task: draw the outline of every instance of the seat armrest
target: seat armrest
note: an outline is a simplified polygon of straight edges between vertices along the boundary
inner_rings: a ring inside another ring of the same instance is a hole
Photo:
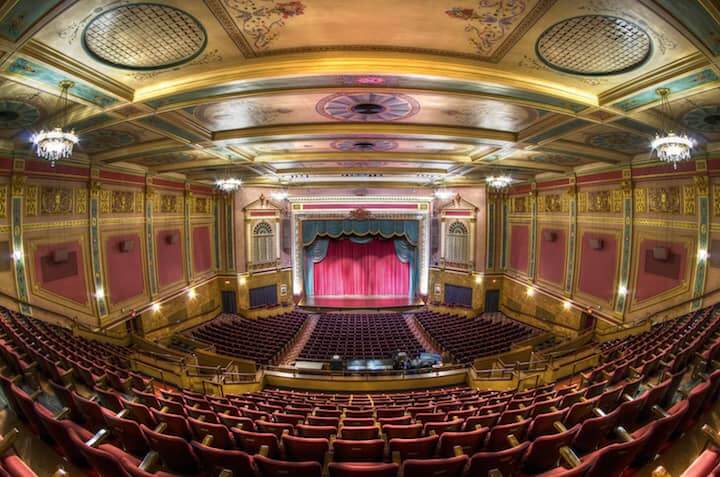
[[[574,468],[580,465],[581,463],[580,459],[576,454],[569,446],[564,446],[559,449],[559,451],[561,458],[567,465],[570,469]]]
[[[154,473],[158,466],[159,461],[160,457],[159,453],[155,451],[149,451],[145,456],[142,461],[138,466],[138,468],[146,472],[150,473]]]

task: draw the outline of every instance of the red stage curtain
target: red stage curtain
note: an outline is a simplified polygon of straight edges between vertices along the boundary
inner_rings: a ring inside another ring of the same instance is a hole
[[[326,257],[320,262],[314,265],[313,276],[314,292],[315,296],[404,296],[409,294],[410,272],[409,264],[400,262],[396,254],[393,241],[376,239],[364,244],[355,243],[350,240],[336,240],[330,239]]]

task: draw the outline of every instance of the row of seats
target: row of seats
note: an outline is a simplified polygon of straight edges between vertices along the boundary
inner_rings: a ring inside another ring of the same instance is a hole
[[[300,359],[320,361],[328,361],[335,355],[348,359],[392,358],[397,352],[402,351],[414,356],[424,351],[423,347],[417,340],[408,326],[402,314],[396,313],[362,314],[338,314],[321,314],[308,341],[301,352]]]
[[[464,316],[441,313],[426,310],[416,314],[415,318],[420,325],[443,349],[451,354],[457,362],[469,365],[476,358],[502,353],[508,351],[513,343],[527,339],[539,332],[539,330],[503,317],[491,318],[483,315],[473,318],[468,318]]]
[[[195,339],[214,345],[217,352],[241,358],[254,360],[257,364],[273,364],[287,348],[300,331],[306,319],[306,313],[293,311],[270,317],[251,319],[235,315],[222,315],[210,322],[190,330],[189,334]]]

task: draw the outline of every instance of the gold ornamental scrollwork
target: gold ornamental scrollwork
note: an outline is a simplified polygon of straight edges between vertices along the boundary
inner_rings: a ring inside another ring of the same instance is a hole
[[[42,187],[40,198],[40,210],[42,215],[71,215],[73,211],[73,190],[69,188],[51,187]],[[30,202],[28,201],[28,207],[30,206]]]
[[[634,209],[636,213],[647,213],[647,190],[644,188],[638,188],[634,190]]]
[[[682,211],[684,215],[695,215],[697,198],[696,195],[696,189],[694,185],[684,185],[682,194],[683,198],[683,202]]]
[[[79,215],[87,214],[88,189],[83,188],[78,188],[74,190],[75,194],[75,213]]]
[[[8,186],[2,185],[0,188],[0,218],[6,218],[7,216],[8,189]]]
[[[648,190],[648,210],[652,213],[658,213],[681,214],[681,189],[677,186],[670,186],[668,187],[653,188]]]
[[[27,180],[26,176],[18,175],[13,175],[11,181],[11,191],[13,197],[23,197]]]
[[[34,217],[38,215],[38,208],[39,187],[36,185],[27,185],[25,195],[25,212],[26,216],[30,217]]]

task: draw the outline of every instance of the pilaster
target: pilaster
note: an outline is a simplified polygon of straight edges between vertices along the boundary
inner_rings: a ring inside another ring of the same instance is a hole
[[[88,206],[89,222],[90,254],[91,264],[95,294],[95,300],[99,318],[108,315],[107,298],[103,285],[103,267],[100,246],[100,193],[102,188],[99,180],[99,169],[92,168],[91,173],[89,207]]]
[[[704,290],[706,284],[708,253],[710,234],[710,215],[709,192],[709,179],[707,175],[707,160],[696,160],[696,169],[701,174],[694,177],[697,199],[698,227],[696,263],[693,290],[693,300],[691,304],[691,310],[697,310],[702,306]]]
[[[23,222],[24,200],[26,181],[24,173],[24,160],[15,159],[13,165],[13,173],[11,180],[10,224],[12,232],[12,254],[14,265],[15,284],[20,310],[24,314],[31,314],[32,310],[29,304],[28,283],[25,263],[26,259],[24,252]]]
[[[628,288],[630,280],[630,276],[633,228],[633,186],[631,178],[631,169],[627,168],[622,171],[622,186],[623,201],[622,205],[623,219],[622,241],[618,289],[616,290],[614,312],[619,315],[623,315],[626,307],[627,297],[630,292]]]

